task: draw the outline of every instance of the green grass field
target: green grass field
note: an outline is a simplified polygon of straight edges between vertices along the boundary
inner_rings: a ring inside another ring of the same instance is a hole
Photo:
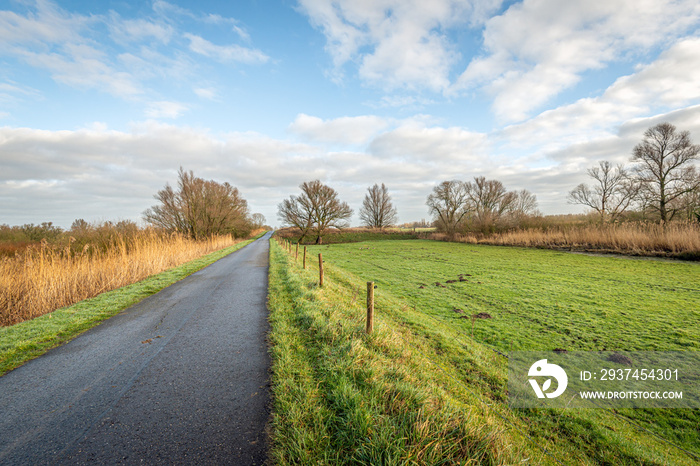
[[[377,455],[380,447],[371,440],[380,435],[385,449],[394,452],[390,464],[509,464],[524,461],[533,464],[695,464],[700,461],[699,414],[697,410],[627,410],[614,413],[607,410],[509,410],[506,401],[506,361],[494,351],[529,350],[697,350],[700,333],[700,268],[695,264],[630,259],[622,257],[594,257],[553,251],[411,240],[407,241],[378,241],[310,247],[310,256],[323,252],[327,280],[322,290],[316,284],[316,260],[310,260],[307,271],[273,244],[270,293],[274,343],[273,363],[276,420],[272,447],[279,463],[351,464]],[[457,419],[479,432],[474,443],[460,443],[463,448],[449,452],[429,449],[427,445],[443,446],[448,439],[435,432],[450,419]],[[376,281],[378,336],[363,336],[365,282]],[[428,407],[435,409],[422,434],[404,423],[411,410],[421,413]],[[398,390],[414,401],[398,412],[381,400]],[[344,379],[344,391],[355,400],[353,407],[339,406],[331,389]],[[370,416],[374,421],[357,432],[353,416]],[[490,319],[474,319],[461,317],[489,313]],[[304,398],[299,390],[305,386],[315,395]],[[315,431],[297,426],[313,425],[325,426]],[[331,421],[339,417],[346,420],[341,426]],[[685,453],[657,436],[691,452]],[[432,451],[431,462],[420,454]],[[292,333],[301,338],[292,344]],[[302,446],[294,438],[306,438]]]
[[[328,263],[343,268],[363,279],[371,280],[420,311],[450,322],[458,329],[471,335],[471,319],[464,319],[452,309],[462,309],[466,315],[488,313],[493,318],[476,320],[474,338],[502,350],[552,350],[556,348],[571,350],[700,350],[700,264],[632,259],[625,257],[601,257],[546,250],[420,241],[406,242],[368,242],[360,244],[345,244],[309,249],[310,253],[323,252]]]

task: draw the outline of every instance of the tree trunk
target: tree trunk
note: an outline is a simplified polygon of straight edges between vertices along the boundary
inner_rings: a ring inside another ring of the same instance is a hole
[[[665,225],[667,222],[667,214],[666,203],[664,198],[663,197],[660,201],[659,211],[660,215],[660,219],[661,223]]]

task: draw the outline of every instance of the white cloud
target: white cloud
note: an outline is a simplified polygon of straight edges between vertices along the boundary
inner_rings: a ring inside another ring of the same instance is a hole
[[[196,76],[197,69],[195,57],[202,55],[224,62],[235,61],[250,64],[266,63],[270,58],[257,49],[236,45],[218,46],[198,35],[182,30],[182,23],[177,20],[179,15],[187,15],[203,23],[231,26],[233,32],[246,41],[251,39],[236,20],[215,15],[199,16],[164,2],[154,2],[155,18],[127,19],[112,11],[106,16],[73,14],[49,0],[26,1],[26,12],[0,11],[0,57],[9,56],[38,69],[47,70],[55,81],[79,89],[94,89],[126,100],[147,102],[146,95],[157,94],[161,89],[152,89],[149,81],[157,78],[182,81],[187,81]]]
[[[388,122],[380,117],[374,116],[343,117],[325,121],[317,117],[311,116],[304,114],[299,114],[293,123],[289,126],[289,130],[297,134],[310,141],[318,141],[339,144],[364,144],[368,142],[370,138],[384,129],[388,126]]]
[[[566,193],[579,183],[588,182],[586,170],[602,160],[625,164],[630,162],[633,147],[640,142],[646,129],[661,122],[670,122],[682,130],[689,130],[696,144],[700,135],[700,55],[694,52],[700,49],[700,38],[688,38],[677,42],[650,64],[638,67],[637,73],[620,78],[598,97],[581,99],[572,104],[546,111],[531,120],[497,131],[490,135],[494,144],[500,144],[500,151],[522,155],[499,171],[506,185],[517,182],[538,195],[543,209],[549,213],[567,210],[564,200]]]
[[[115,41],[122,43],[137,42],[141,42],[147,39],[154,39],[159,42],[165,44],[169,44],[175,33],[174,27],[166,23],[152,21],[147,19],[124,19],[112,11],[109,27],[111,34]]]
[[[266,63],[270,58],[260,50],[249,48],[234,44],[223,46],[217,45],[195,34],[187,33],[183,36],[190,41],[190,50],[223,63],[230,62],[239,62],[249,64]]]
[[[487,20],[484,36],[485,55],[472,60],[456,84],[456,88],[485,87],[494,97],[493,108],[497,116],[506,121],[523,120],[532,110],[541,106],[554,96],[578,82],[583,72],[607,66],[614,59],[618,59],[628,54],[643,53],[683,35],[700,22],[700,4],[693,0],[646,0],[634,2],[619,0],[599,0],[584,2],[562,2],[555,0],[526,1],[512,6],[504,14]]]
[[[24,60],[32,66],[49,70],[52,74],[54,80],[76,88],[85,89],[96,89],[123,98],[132,98],[144,93],[143,86],[130,73],[117,70],[109,63],[109,59],[97,50],[87,46],[75,45],[66,46],[68,54],[46,53],[38,53],[27,51],[22,53]]]
[[[271,223],[276,223],[276,206],[284,197],[297,193],[300,182],[318,178],[337,189],[343,199],[357,209],[368,185],[385,182],[392,192],[403,221],[426,218],[425,199],[434,185],[444,179],[468,179],[480,175],[501,180],[510,189],[527,189],[537,195],[541,208],[549,214],[574,209],[565,204],[566,192],[585,179],[585,170],[601,159],[624,162],[646,128],[662,120],[667,120],[700,135],[700,105],[652,117],[630,120],[587,132],[588,138],[545,151],[536,145],[523,153],[547,158],[539,165],[526,158],[509,160],[505,156],[494,157],[501,150],[494,144],[523,136],[513,127],[505,134],[482,134],[459,127],[439,127],[423,116],[396,122],[369,116],[324,120],[301,113],[289,127],[310,142],[299,142],[272,138],[256,133],[213,134],[209,131],[149,121],[134,124],[130,131],[111,131],[103,122],[75,131],[49,131],[24,128],[0,128],[0,217],[18,224],[51,220],[67,227],[76,218],[95,220],[129,218],[138,220],[142,211],[154,203],[152,196],[167,182],[174,183],[178,166],[194,170],[198,176],[230,182],[239,188],[255,212],[262,212]],[[328,152],[325,147],[327,141],[336,144],[366,144],[365,149]],[[557,119],[543,114],[537,125],[558,124]]]
[[[167,182],[174,183],[177,168],[193,169],[198,176],[230,182],[239,188],[251,205],[251,210],[262,212],[271,222],[275,222],[277,204],[284,198],[297,192],[300,182],[318,178],[343,192],[344,200],[358,206],[370,184],[385,182],[390,188],[405,191],[399,205],[407,220],[425,217],[424,200],[434,183],[454,177],[457,169],[466,176],[478,167],[488,165],[486,157],[480,164],[474,151],[481,150],[484,136],[453,128],[426,127],[416,133],[408,130],[408,124],[419,125],[420,120],[402,122],[398,128],[371,138],[361,130],[363,121],[374,121],[375,117],[320,122],[328,128],[361,129],[350,141],[368,138],[376,142],[368,151],[329,152],[315,145],[271,138],[260,134],[235,132],[215,135],[207,131],[149,121],[135,124],[129,132],[111,131],[101,122],[76,131],[45,131],[26,128],[0,128],[0,199],[0,218],[18,219],[13,223],[54,221],[67,226],[76,218],[83,217],[89,220],[124,218],[138,219],[143,210],[154,203],[152,196]],[[418,157],[423,150],[437,156],[433,157]],[[56,182],[53,188],[53,196],[49,192],[49,184]]]
[[[675,108],[700,103],[700,53],[700,38],[687,38],[679,41],[659,56],[657,60],[640,68],[632,75],[621,77],[598,97],[581,99],[574,103],[544,112],[536,117],[523,123],[505,128],[499,135],[517,147],[537,147],[540,152],[560,150],[570,145],[584,143],[592,137],[610,136],[625,122],[652,113],[666,112]]]
[[[196,14],[189,10],[161,0],[155,0],[152,6],[154,12],[167,19],[178,16],[192,19],[205,24],[224,25],[229,25],[232,31],[236,33],[240,38],[246,41],[250,41],[250,36],[240,22],[234,18],[226,17],[216,14]]]
[[[189,109],[184,105],[178,102],[162,101],[151,102],[146,109],[145,113],[146,117],[155,119],[164,118],[176,119],[186,112]]]
[[[368,102],[365,104],[373,108],[395,108],[399,107],[416,109],[435,103],[433,100],[412,95],[392,95],[388,96],[384,96],[377,102]]]
[[[501,0],[474,2],[454,0],[435,0],[428,2],[417,0],[388,0],[365,2],[350,0],[340,0],[329,2],[322,0],[299,0],[303,12],[308,15],[312,23],[323,31],[327,39],[327,49],[332,57],[336,76],[340,76],[342,66],[351,61],[359,62],[359,75],[362,79],[385,88],[427,88],[434,91],[442,91],[449,88],[449,71],[461,56],[447,35],[447,29],[458,26],[463,27],[480,22],[500,6]]]
[[[24,16],[8,11],[0,11],[0,52],[17,57],[32,66],[49,70],[52,74],[54,80],[74,87],[98,89],[122,97],[132,97],[143,92],[141,85],[128,73],[115,68],[110,62],[109,57],[91,40],[83,36],[98,22],[100,18],[70,14],[50,1],[37,1],[33,11]]]
[[[85,16],[69,14],[53,3],[48,1],[37,1],[33,12],[29,13],[25,16],[20,15],[11,11],[0,11],[0,47],[7,50],[13,46],[30,43],[35,45],[39,45],[81,41],[81,33],[93,23],[94,19]]]
[[[15,82],[13,81],[8,81],[4,82],[0,82],[0,104],[16,103],[26,98],[40,99],[42,94],[37,90]]]
[[[198,97],[209,100],[216,100],[218,97],[218,91],[214,88],[194,88],[193,91]]]
[[[373,140],[370,146],[370,153],[382,159],[393,160],[397,163],[417,163],[421,161],[439,168],[440,173],[449,178],[449,173],[469,173],[478,171],[494,163],[488,156],[489,145],[487,135],[473,132],[457,127],[444,128],[435,126],[431,127],[426,126],[423,122],[414,120],[407,120],[398,127],[380,135]]]
[[[131,132],[109,131],[101,124],[75,131],[47,131],[24,128],[0,128],[0,165],[4,168],[0,173],[0,219],[16,219],[15,223],[54,221],[67,226],[76,218],[82,217],[91,220],[130,218],[138,220],[142,211],[154,203],[152,196],[167,182],[174,183],[178,166],[194,170],[198,176],[230,182],[239,187],[254,211],[262,211],[274,222],[276,204],[309,177],[324,178],[326,174],[321,161],[323,153],[308,145],[271,139],[254,133],[233,133],[215,136],[205,131],[162,124],[151,121],[133,125]]]

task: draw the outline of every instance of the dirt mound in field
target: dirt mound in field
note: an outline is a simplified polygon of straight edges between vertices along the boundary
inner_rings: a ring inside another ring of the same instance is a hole
[[[614,362],[619,364],[628,365],[632,365],[632,360],[627,356],[623,354],[618,353],[614,353],[607,358],[608,361]]]

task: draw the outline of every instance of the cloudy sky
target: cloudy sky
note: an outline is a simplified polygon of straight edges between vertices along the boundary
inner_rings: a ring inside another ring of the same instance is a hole
[[[700,4],[695,0],[589,0],[585,2],[470,0],[253,0],[249,1],[3,0],[0,12],[0,225],[51,222],[67,228],[76,217],[90,221],[140,219],[143,211],[156,202],[152,196],[168,182],[174,184],[180,165],[201,177],[234,183],[248,200],[252,212],[264,213],[271,225],[278,225],[276,206],[283,198],[297,193],[299,183],[317,178],[330,185],[357,211],[368,186],[384,182],[390,188],[402,222],[428,218],[424,200],[436,183],[449,179],[469,180],[480,175],[501,180],[508,189],[528,189],[536,195],[545,214],[581,212],[582,208],[566,204],[566,193],[586,178],[585,170],[601,160],[626,163],[647,127],[668,120],[700,142]]]

